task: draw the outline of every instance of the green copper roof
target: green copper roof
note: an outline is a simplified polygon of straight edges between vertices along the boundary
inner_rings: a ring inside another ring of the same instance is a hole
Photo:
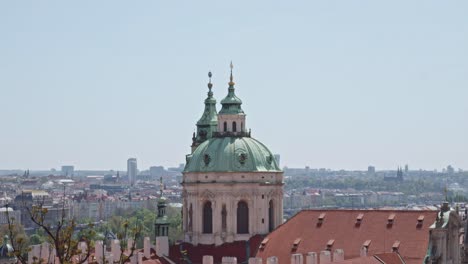
[[[217,125],[217,120],[218,120],[217,116],[216,105],[216,101],[213,97],[213,93],[210,88],[208,95],[204,102],[205,104],[205,108],[202,117],[198,120],[197,125]]]
[[[197,133],[194,144],[199,144],[207,139],[212,137],[213,133],[217,130],[218,119],[216,107],[216,101],[213,96],[211,78],[211,72],[207,75],[210,77],[210,81],[208,85],[209,90],[208,95],[204,102],[205,104],[205,108],[202,117],[198,120],[197,125]]]
[[[220,114],[244,114],[244,113],[241,107],[242,101],[242,100],[238,98],[235,94],[235,91],[232,73],[232,63],[231,66],[231,73],[228,91],[228,95],[221,101],[222,107],[222,108],[219,113]]]
[[[187,156],[187,163],[184,172],[270,172],[281,171],[273,155],[267,147],[257,140],[249,137],[216,137],[206,141],[197,147],[193,154]]]

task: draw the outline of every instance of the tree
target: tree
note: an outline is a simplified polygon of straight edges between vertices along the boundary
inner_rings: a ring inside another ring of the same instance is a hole
[[[8,234],[11,242],[11,245],[13,249],[13,253],[20,263],[27,264],[27,253],[29,249],[29,241],[27,236],[24,231],[24,229],[21,224],[17,223],[15,218],[9,216],[9,211],[11,208],[7,203],[5,206],[6,211],[7,225],[0,228],[0,233],[4,233]]]
[[[81,264],[87,262],[91,252],[89,249],[93,247],[96,234],[94,224],[90,223],[86,225],[78,225],[75,218],[68,219],[66,204],[64,199],[58,212],[57,218],[52,221],[47,216],[49,212],[49,208],[44,205],[44,199],[41,201],[34,201],[28,205],[23,199],[23,206],[31,220],[39,229],[44,235],[46,241],[51,243],[58,259],[59,264]],[[29,244],[26,236],[22,236],[18,226],[9,216],[7,211],[8,224],[7,228],[11,238],[14,254],[18,259],[21,264],[27,264],[27,253],[29,250]],[[124,238],[133,237],[136,242],[136,239],[140,234],[140,228],[136,227],[130,229],[127,222],[122,222],[124,232],[117,237],[122,240]],[[127,241],[123,240],[121,244],[121,258],[115,263],[126,263],[133,256],[135,248],[135,242],[133,244],[129,256],[123,254]],[[33,242],[42,242],[41,235],[33,236]],[[79,245],[83,241],[86,245],[86,250],[83,252]],[[47,260],[39,259],[35,259],[34,264],[39,264]]]

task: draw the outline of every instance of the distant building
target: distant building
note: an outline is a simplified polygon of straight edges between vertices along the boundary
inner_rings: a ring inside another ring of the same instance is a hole
[[[74,176],[74,166],[68,165],[66,165],[61,167],[61,172],[63,176]]]
[[[15,224],[21,224],[21,212],[17,210],[13,210],[13,208],[11,207],[1,207],[0,210],[0,225],[3,225],[8,223],[8,217],[12,223],[14,221]]]
[[[389,181],[389,182],[393,181],[395,182],[399,182],[403,181],[403,169],[399,167],[398,166],[397,173],[396,177],[392,176],[384,176],[384,181]]]
[[[409,167],[407,163],[405,166],[405,173],[408,173],[409,171]]]
[[[375,174],[375,167],[373,166],[368,166],[368,168],[367,173],[370,174]]]
[[[138,170],[137,169],[137,162],[136,158],[129,158],[127,161],[127,175],[130,187],[131,185],[132,187],[135,183]]]
[[[156,178],[162,176],[163,176],[163,175],[165,171],[164,167],[162,166],[154,166],[150,167],[149,171],[151,179],[152,178]]]
[[[451,165],[448,165],[447,168],[447,174],[454,174],[455,170]]]

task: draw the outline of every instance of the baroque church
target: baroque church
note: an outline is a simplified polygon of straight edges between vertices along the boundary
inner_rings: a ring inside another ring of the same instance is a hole
[[[231,71],[227,94],[225,98],[221,100],[221,110],[217,112],[215,99],[212,91],[211,72],[209,74],[208,95],[204,102],[205,106],[203,114],[196,124],[197,130],[192,139],[191,154],[186,156],[186,164],[183,174],[183,218],[184,240],[193,245],[219,245],[236,241],[246,241],[256,235],[266,235],[283,222],[283,174],[271,151],[262,143],[252,137],[251,130],[246,127],[246,115],[242,108],[242,100],[236,96],[231,62]]]

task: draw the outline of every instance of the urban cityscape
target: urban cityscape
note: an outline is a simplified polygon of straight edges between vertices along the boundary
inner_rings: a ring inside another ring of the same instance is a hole
[[[448,7],[434,1],[390,5],[382,3],[290,3],[187,3],[184,9],[173,3],[104,3],[83,4],[46,2],[27,6],[16,3],[0,3],[0,30],[7,40],[0,44],[0,70],[0,95],[5,103],[0,118],[6,121],[0,135],[0,264],[330,264],[384,263],[391,264],[468,264],[468,162],[466,84],[468,29],[468,20],[462,8]]]

